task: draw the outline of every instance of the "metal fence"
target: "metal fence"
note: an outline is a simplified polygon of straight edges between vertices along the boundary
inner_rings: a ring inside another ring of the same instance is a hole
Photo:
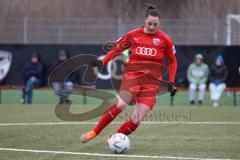
[[[123,34],[136,27],[143,25],[143,20],[135,20],[109,19],[65,19],[57,18],[59,19],[43,18],[30,18],[26,17],[21,19],[14,18],[0,19],[0,43],[9,43],[32,44],[101,44],[107,41],[119,39],[118,38]],[[177,45],[225,45],[227,40],[227,34],[230,34],[231,40],[231,45],[240,45],[240,24],[233,21],[230,33],[227,32],[227,25],[225,19],[206,20],[188,19],[190,20],[174,19],[163,19],[161,22],[161,29],[169,35]]]

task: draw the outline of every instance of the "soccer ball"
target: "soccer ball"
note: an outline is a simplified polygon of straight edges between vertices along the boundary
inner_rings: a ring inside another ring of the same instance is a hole
[[[121,133],[116,133],[112,135],[108,140],[108,144],[112,152],[115,153],[119,154],[120,153],[125,153],[129,150],[130,146],[130,142],[128,137],[125,135]]]

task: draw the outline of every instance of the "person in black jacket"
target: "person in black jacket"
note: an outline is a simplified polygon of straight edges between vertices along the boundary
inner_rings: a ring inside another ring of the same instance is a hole
[[[31,57],[30,62],[25,65],[23,69],[23,73],[24,85],[22,97],[22,103],[24,104],[26,103],[31,104],[32,102],[33,88],[38,86],[43,83],[44,71],[42,63],[40,62],[40,58],[38,54],[37,53],[33,53]]]
[[[77,79],[77,75],[74,71],[69,77],[68,76],[64,83],[55,81],[56,82],[52,82],[52,84],[51,84],[54,90],[54,93],[59,97],[59,101],[62,102],[66,102],[71,94],[73,90],[73,83],[76,83]],[[49,72],[52,72],[56,67],[60,65],[68,59],[70,58],[69,52],[66,50],[60,50],[58,54],[58,58],[57,59],[51,66],[49,70]]]
[[[225,66],[223,57],[220,55],[219,54],[216,58],[215,63],[211,66],[210,75],[210,81],[211,81],[209,85],[210,95],[210,97],[213,103],[213,107],[218,107],[219,105],[218,101],[219,101],[220,98],[222,93],[226,87],[226,84],[224,82],[227,78],[228,74],[227,67]]]

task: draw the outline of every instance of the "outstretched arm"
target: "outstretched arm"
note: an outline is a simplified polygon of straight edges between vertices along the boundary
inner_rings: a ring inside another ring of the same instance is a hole
[[[104,63],[102,64],[107,64],[110,60],[114,58],[118,55],[125,50],[129,48],[131,48],[132,44],[131,39],[131,34],[129,33],[119,39],[116,43],[112,50],[109,51],[102,61]]]

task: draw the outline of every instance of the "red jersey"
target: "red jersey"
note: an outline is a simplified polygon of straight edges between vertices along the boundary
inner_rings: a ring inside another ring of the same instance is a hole
[[[103,61],[104,64],[108,63],[109,61],[118,55],[123,51],[127,49],[130,49],[130,55],[128,65],[130,65],[134,63],[154,63],[163,64],[164,58],[166,56],[167,56],[169,64],[169,82],[174,82],[177,66],[176,55],[175,57],[176,51],[173,44],[173,43],[169,37],[163,32],[159,30],[154,34],[146,34],[144,31],[144,27],[141,27],[131,31],[125,35],[116,42],[116,46],[110,51],[107,54],[104,58]],[[152,67],[154,69],[158,69],[153,67]],[[159,72],[161,72],[160,69]]]

